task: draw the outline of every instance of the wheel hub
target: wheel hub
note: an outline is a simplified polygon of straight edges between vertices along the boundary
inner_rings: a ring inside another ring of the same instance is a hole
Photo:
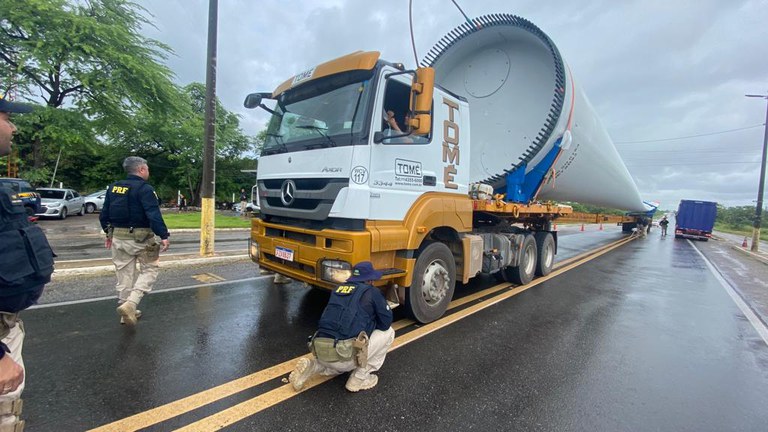
[[[430,305],[433,305],[440,302],[447,294],[449,290],[450,278],[448,271],[442,263],[438,261],[433,261],[427,268],[424,274],[422,282],[422,293],[426,302]]]

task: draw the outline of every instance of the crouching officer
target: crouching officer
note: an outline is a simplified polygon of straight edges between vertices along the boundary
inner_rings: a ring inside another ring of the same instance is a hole
[[[151,290],[158,276],[159,264],[159,254],[169,248],[169,233],[159,209],[159,200],[153,188],[146,181],[149,177],[149,168],[145,159],[132,156],[125,159],[122,165],[128,177],[108,187],[100,219],[101,227],[107,234],[105,247],[112,250],[112,260],[116,270],[118,298],[117,312],[121,317],[121,324],[135,325],[142,312],[137,308],[143,296]],[[159,244],[155,236],[161,239]],[[137,262],[140,266],[137,274]]]
[[[345,284],[340,285],[332,292],[329,302],[320,318],[318,331],[310,339],[309,346],[314,358],[301,358],[288,378],[296,391],[301,390],[308,379],[317,374],[330,376],[352,371],[346,383],[346,389],[352,392],[374,388],[378,381],[378,376],[371,373],[379,370],[394,339],[394,331],[391,327],[392,319],[392,312],[381,292],[370,283],[381,278],[382,273],[375,270],[370,262],[364,261],[355,265],[352,275]]]

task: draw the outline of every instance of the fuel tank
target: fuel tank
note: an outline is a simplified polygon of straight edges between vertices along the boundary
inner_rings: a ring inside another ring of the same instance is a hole
[[[530,199],[541,200],[573,201],[633,211],[646,211],[635,183],[583,91],[577,85],[570,70],[553,41],[540,29],[525,19],[509,14],[493,14],[479,17],[452,30],[433,47],[420,63],[435,68],[435,83],[469,100],[471,122],[470,181],[489,184],[498,191],[506,188],[508,173],[522,170],[529,173],[536,168],[547,171],[544,179]]]

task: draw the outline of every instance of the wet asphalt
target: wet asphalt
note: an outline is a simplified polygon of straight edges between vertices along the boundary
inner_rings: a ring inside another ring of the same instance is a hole
[[[766,430],[768,414],[768,347],[719,283],[690,242],[654,236],[632,242],[390,353],[375,390],[352,395],[344,390],[344,378],[334,379],[231,425],[225,430],[376,430],[399,431],[494,430],[567,431],[670,430],[681,431]],[[77,431],[96,427],[179,399],[305,354],[305,337],[313,331],[328,296],[324,291],[308,290],[298,283],[278,287],[267,277],[153,293],[140,304],[144,314],[136,330],[118,325],[113,299],[29,310],[24,315],[27,332],[25,359],[29,373],[25,395],[25,417],[30,431]],[[173,430],[282,385],[278,378],[144,430]],[[573,229],[561,237],[559,261],[622,236],[614,229],[581,233]],[[496,284],[491,278],[481,278],[456,291],[462,296]]]

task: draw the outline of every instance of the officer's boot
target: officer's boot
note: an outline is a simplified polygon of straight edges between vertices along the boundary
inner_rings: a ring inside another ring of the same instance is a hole
[[[367,390],[372,388],[376,386],[378,382],[378,376],[373,374],[369,374],[363,379],[356,377],[354,371],[350,376],[345,386],[348,391],[353,392],[357,392],[361,390]]]
[[[137,309],[135,313],[135,316],[137,320],[142,317],[142,311]],[[120,320],[120,324],[123,325],[125,324],[125,318],[121,316]]]
[[[136,303],[131,301],[127,301],[117,307],[117,312],[121,315],[122,319],[121,321],[131,326],[135,326],[137,322],[137,314]]]
[[[285,284],[289,283],[293,280],[292,279],[278,273],[276,273],[274,277],[273,283],[278,284]]]
[[[303,387],[307,380],[311,378],[316,372],[318,368],[317,360],[304,357],[304,358],[299,359],[294,370],[289,374],[289,381],[296,391],[300,391]]]

